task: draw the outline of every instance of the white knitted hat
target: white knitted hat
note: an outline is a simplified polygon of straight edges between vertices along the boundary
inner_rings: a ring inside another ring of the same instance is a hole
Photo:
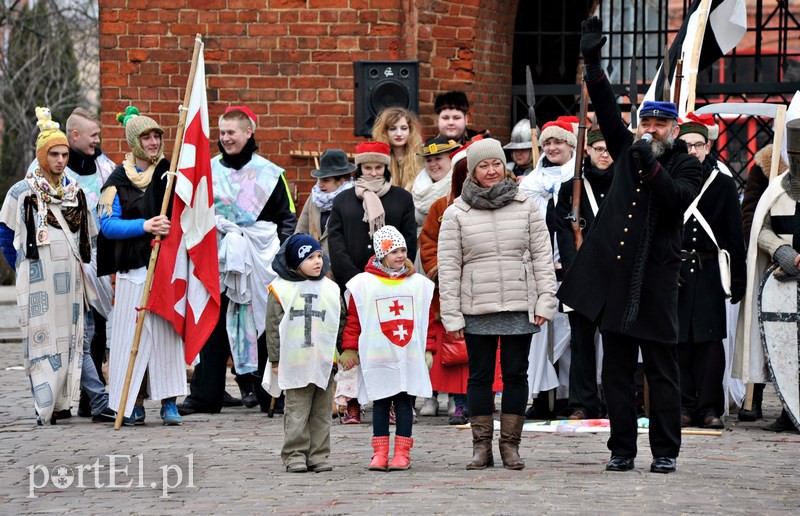
[[[483,160],[492,159],[498,159],[505,164],[506,160],[504,151],[501,144],[498,140],[491,138],[488,138],[472,143],[466,150],[468,175],[472,175],[476,166]]]
[[[407,248],[405,239],[401,233],[394,226],[386,225],[377,230],[373,236],[373,246],[377,259],[381,260],[392,251],[399,248]]]

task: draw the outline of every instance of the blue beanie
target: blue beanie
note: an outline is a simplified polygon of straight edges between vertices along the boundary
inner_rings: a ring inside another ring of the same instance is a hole
[[[678,120],[678,111],[675,103],[663,101],[648,101],[643,102],[638,114],[639,118],[650,117],[656,117],[674,120]]]
[[[298,233],[290,237],[285,243],[285,257],[288,267],[293,270],[297,270],[305,259],[314,253],[322,250],[320,243],[315,239],[309,235],[302,233]]]

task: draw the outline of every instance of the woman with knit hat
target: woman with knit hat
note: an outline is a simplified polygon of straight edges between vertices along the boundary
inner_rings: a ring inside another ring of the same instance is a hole
[[[105,183],[98,208],[102,235],[98,251],[98,275],[116,273],[116,290],[109,362],[111,407],[118,410],[134,337],[137,316],[146,278],[152,240],[155,235],[166,236],[170,229],[169,216],[159,215],[167,184],[166,173],[170,165],[163,153],[162,128],[151,118],[140,115],[135,107],[131,106],[116,117],[125,127],[126,138],[131,150]],[[154,313],[148,313],[140,341],[126,406],[122,408],[125,415],[124,424],[144,424],[143,402],[144,397],[162,401],[161,416],[165,425],[179,425],[183,422],[176,408],[176,397],[187,394],[183,346],[181,339],[170,323]]]
[[[452,177],[450,191],[432,204],[420,232],[419,239],[419,252],[421,264],[428,278],[438,283],[438,263],[437,256],[439,235],[444,212],[461,194],[463,184],[467,175],[466,149],[473,143],[469,141],[462,147],[450,152]],[[420,416],[437,416],[439,406],[437,396],[439,392],[448,393],[450,400],[448,405],[449,425],[466,424],[468,415],[466,395],[467,383],[469,372],[467,363],[457,364],[443,364],[441,351],[435,355],[430,373],[432,386],[434,393],[433,397],[426,400],[420,412]],[[446,337],[440,314],[438,284],[432,303],[432,312],[431,327],[436,349],[441,349],[443,341]],[[481,140],[482,136],[476,136],[474,141]]]
[[[329,244],[333,274],[342,291],[346,290],[347,282],[361,272],[375,253],[372,240],[374,233],[386,224],[397,228],[406,240],[408,258],[413,261],[416,256],[416,225],[411,194],[405,190],[391,184],[391,175],[388,168],[390,160],[390,146],[381,142],[366,142],[357,145],[355,161],[357,168],[355,172],[355,187],[347,190],[336,197],[328,222]],[[360,408],[355,400],[350,400],[344,422],[360,423]]]
[[[67,137],[51,119],[47,108],[36,108],[40,131],[36,144],[37,167],[9,189],[0,214],[0,225],[4,254],[16,271],[17,300],[25,300],[20,306],[20,324],[23,337],[25,370],[29,378],[39,425],[55,423],[54,412],[68,411],[78,400],[84,337],[84,317],[87,303],[81,264],[90,262],[96,229],[94,218],[88,212],[86,198],[75,179],[66,172],[69,150]]]
[[[552,250],[543,216],[533,203],[518,188],[515,180],[505,166],[505,156],[499,141],[485,138],[467,148],[468,175],[459,198],[445,211],[439,236],[438,258],[441,318],[446,331],[454,338],[464,338],[467,346],[470,372],[467,395],[473,438],[473,458],[466,469],[483,469],[494,464],[491,445],[493,434],[493,397],[492,385],[495,369],[495,356],[499,337],[503,388],[500,439],[499,444],[503,465],[508,469],[523,469],[524,463],[518,454],[528,390],[527,379],[528,356],[532,337],[544,323],[553,318],[556,307],[556,284],[552,261]]]

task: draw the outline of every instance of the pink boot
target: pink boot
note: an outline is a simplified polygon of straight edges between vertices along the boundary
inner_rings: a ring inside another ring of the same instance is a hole
[[[372,445],[374,452],[371,462],[368,469],[375,471],[386,471],[388,462],[388,456],[390,443],[389,442],[389,436],[372,437]]]
[[[413,445],[413,438],[409,437],[397,436],[396,434],[395,439],[395,444],[394,455],[388,467],[388,471],[406,470],[410,468],[410,459],[409,452]]]

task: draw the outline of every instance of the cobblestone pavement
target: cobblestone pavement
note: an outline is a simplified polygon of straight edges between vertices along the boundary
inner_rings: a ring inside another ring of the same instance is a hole
[[[147,402],[147,425],[114,431],[112,427],[75,416],[54,426],[35,427],[29,386],[21,366],[20,344],[0,344],[0,512],[10,514],[35,513],[142,513],[147,514],[212,513],[345,514],[349,513],[420,514],[534,514],[576,512],[607,514],[674,513],[742,513],[777,514],[798,512],[800,434],[772,434],[759,429],[765,422],[741,424],[729,419],[722,437],[685,436],[677,474],[663,475],[648,472],[650,459],[646,435],[640,435],[641,452],[634,472],[606,473],[603,466],[608,457],[604,434],[566,434],[524,433],[521,451],[527,466],[523,471],[508,471],[499,466],[478,472],[463,469],[471,455],[470,432],[447,426],[445,417],[420,417],[414,428],[413,468],[406,472],[370,472],[365,468],[370,459],[370,425],[332,425],[332,473],[286,474],[280,462],[283,417],[270,419],[256,409],[233,408],[216,415],[186,416],[182,427],[162,427],[156,403]],[[770,421],[780,413],[776,397],[769,388],[765,413]]]

